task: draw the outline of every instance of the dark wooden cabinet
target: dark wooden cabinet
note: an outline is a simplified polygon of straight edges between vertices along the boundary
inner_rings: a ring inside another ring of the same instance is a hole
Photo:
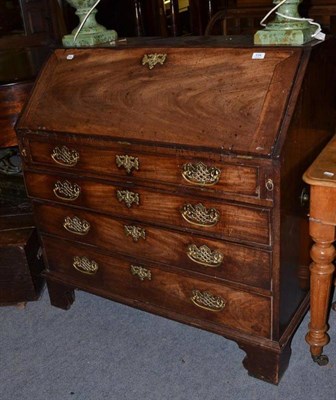
[[[29,301],[37,300],[44,285],[44,280],[41,275],[43,268],[42,254],[33,220],[31,212],[26,214],[16,208],[10,209],[2,209],[0,216],[0,237],[1,241],[0,248],[0,305],[4,305],[22,303]],[[3,224],[7,225],[4,228]]]
[[[184,40],[128,40],[129,47],[56,50],[41,73],[17,127],[28,195],[33,199],[35,218],[42,238],[48,270],[46,276],[52,305],[68,309],[74,298],[74,289],[79,289],[214,332],[236,341],[247,354],[243,364],[252,376],[277,384],[289,361],[291,340],[309,305],[309,240],[305,207],[300,204],[302,173],[319,150],[333,134],[335,122],[334,40],[297,47],[255,47],[243,38],[189,38]]]
[[[5,305],[21,303],[38,299],[44,284],[44,280],[41,275],[44,266],[42,258],[42,253],[36,230],[34,226],[34,221],[31,205],[26,196],[22,175],[5,175],[0,171],[0,305]]]
[[[33,86],[36,77],[43,63],[51,52],[50,48],[39,46],[33,47],[21,47],[2,49],[0,47],[0,148],[17,146],[17,141],[14,126]]]

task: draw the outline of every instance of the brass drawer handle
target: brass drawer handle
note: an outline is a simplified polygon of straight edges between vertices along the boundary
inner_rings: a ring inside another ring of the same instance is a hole
[[[90,261],[88,258],[84,257],[75,256],[73,260],[73,267],[78,271],[84,274],[90,275],[94,275],[98,270],[98,265],[94,260]]]
[[[66,216],[64,220],[63,227],[68,231],[74,234],[83,236],[87,234],[89,234],[88,233],[90,229],[90,223],[84,219],[81,220],[81,219],[75,216],[72,219],[70,216]]]
[[[214,312],[218,312],[223,310],[226,304],[226,301],[222,298],[220,296],[216,296],[206,291],[202,292],[199,290],[193,290],[192,293],[191,300],[196,306],[206,310]]]
[[[62,200],[70,201],[74,201],[75,200],[79,197],[81,190],[80,186],[76,184],[73,184],[67,180],[63,181],[65,182],[58,181],[55,183],[53,191],[56,197]]]
[[[207,267],[219,267],[222,263],[224,258],[223,254],[216,250],[212,251],[207,245],[203,245],[198,248],[194,243],[188,246],[187,256],[194,262],[200,264]]]
[[[79,159],[79,154],[76,150],[72,150],[65,146],[60,147],[56,146],[53,150],[52,154],[51,155],[52,159],[58,164],[62,165],[63,166],[72,167],[76,165]]]
[[[216,167],[209,167],[202,162],[198,162],[197,164],[188,163],[183,165],[182,177],[189,183],[196,185],[205,186],[211,186],[217,184],[220,178],[221,174],[221,170]]]
[[[139,164],[139,159],[136,157],[125,155],[116,155],[116,164],[118,168],[124,167],[128,174],[130,174],[132,170],[132,169],[139,170],[140,162]]]
[[[139,205],[140,201],[140,197],[138,193],[133,192],[126,190],[117,190],[117,198],[119,202],[124,202],[127,207],[129,208],[134,204]]]
[[[146,280],[144,279],[150,280],[152,279],[151,272],[150,270],[140,266],[132,265],[131,264],[130,269],[132,275],[136,276],[142,281]]]
[[[194,225],[207,227],[216,225],[220,219],[220,215],[219,211],[214,208],[207,209],[203,204],[200,203],[194,206],[191,204],[186,204],[182,207],[181,212],[182,217],[189,223]]]
[[[142,64],[144,67],[147,63],[150,70],[152,69],[158,64],[163,65],[167,58],[167,54],[154,53],[152,54],[145,54],[142,59]]]
[[[124,227],[124,231],[126,236],[131,236],[134,242],[138,242],[139,238],[140,240],[141,238],[145,240],[146,238],[146,233],[145,229],[140,227],[134,226],[129,226],[125,225]]]

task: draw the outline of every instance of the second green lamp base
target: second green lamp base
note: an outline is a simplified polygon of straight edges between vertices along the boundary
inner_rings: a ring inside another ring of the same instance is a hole
[[[87,33],[79,33],[75,41],[75,35],[73,34],[65,35],[62,40],[63,46],[66,47],[79,47],[94,46],[98,44],[106,43],[116,41],[118,37],[117,32],[113,30],[108,30],[104,29],[99,31]]]
[[[307,23],[305,27],[296,26],[293,23],[292,27],[281,28],[277,25],[281,24],[269,24],[265,29],[257,31],[254,36],[254,44],[261,45],[301,45],[315,39],[312,36],[316,29],[317,28]]]

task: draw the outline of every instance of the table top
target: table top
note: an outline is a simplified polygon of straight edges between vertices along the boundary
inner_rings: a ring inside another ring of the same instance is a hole
[[[303,180],[310,185],[314,185],[330,187],[336,187],[336,134],[332,139],[326,146],[315,160],[307,170],[303,176]]]

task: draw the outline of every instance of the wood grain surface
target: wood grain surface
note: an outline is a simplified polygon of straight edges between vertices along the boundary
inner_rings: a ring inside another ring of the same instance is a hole
[[[36,86],[32,99],[18,127],[42,130],[77,132],[92,135],[112,136],[126,139],[149,140],[158,142],[221,149],[235,153],[239,152],[270,156],[277,137],[283,114],[297,69],[301,54],[300,49],[266,49],[264,59],[252,59],[253,53],[259,49],[232,49],[144,48],[128,50],[102,49],[90,50],[59,50],[51,57],[41,78]],[[140,64],[144,54],[167,53],[167,61],[151,70]]]

